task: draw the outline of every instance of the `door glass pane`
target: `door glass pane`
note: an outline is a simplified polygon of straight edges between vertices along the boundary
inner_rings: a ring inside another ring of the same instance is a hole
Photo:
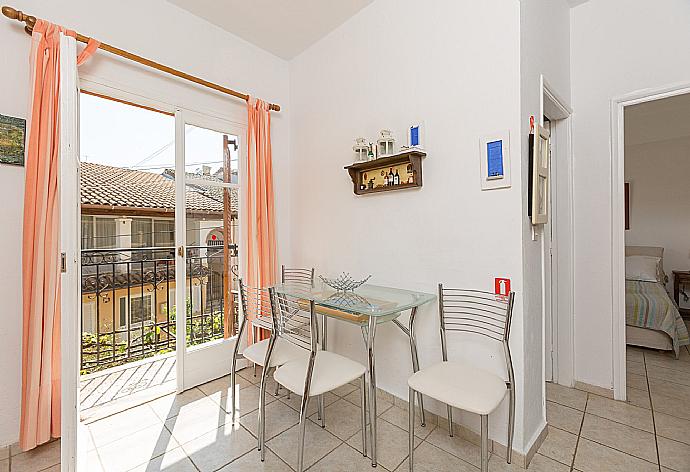
[[[238,182],[239,138],[235,136],[186,124],[185,146],[186,196],[187,298],[188,324],[187,345],[197,345],[233,335],[235,330],[237,301],[236,282],[237,253],[235,244],[237,240],[238,189],[232,184]]]

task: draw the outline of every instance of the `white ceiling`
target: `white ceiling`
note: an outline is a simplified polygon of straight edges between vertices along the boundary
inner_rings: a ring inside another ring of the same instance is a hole
[[[625,126],[625,145],[635,145],[686,137],[690,137],[690,93],[673,97],[626,107],[624,120]]]
[[[374,0],[190,0],[167,0],[170,2],[234,34],[259,47],[285,59],[291,59],[336,28]]]

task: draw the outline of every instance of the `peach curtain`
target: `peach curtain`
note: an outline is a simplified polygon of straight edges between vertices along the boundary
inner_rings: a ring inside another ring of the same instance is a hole
[[[247,158],[246,162],[247,182],[243,188],[245,239],[244,243],[245,257],[245,280],[248,286],[264,288],[274,285],[277,278],[277,251],[275,233],[275,216],[270,125],[271,121],[269,103],[250,97],[248,101],[248,109]],[[252,330],[248,330],[248,343],[254,342]],[[264,337],[267,333],[261,333],[259,337]]]
[[[60,79],[59,56],[60,33],[75,37],[75,32],[39,19],[33,29],[30,62],[32,74],[32,99],[26,156],[23,234],[23,334],[22,357],[22,390],[20,446],[24,451],[60,436],[61,425],[60,302],[60,274],[59,253],[60,249],[59,176],[59,111]],[[78,64],[84,63],[100,45],[93,39],[77,59]]]

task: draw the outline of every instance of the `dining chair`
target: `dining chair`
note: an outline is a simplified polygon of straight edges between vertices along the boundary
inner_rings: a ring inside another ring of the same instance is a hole
[[[296,283],[308,285],[313,285],[314,281],[315,271],[314,267],[310,269],[306,268],[288,268],[287,269],[285,265],[281,265],[281,283]]]
[[[231,379],[232,405],[231,410],[232,420],[235,421],[236,399],[236,369],[237,359],[241,357],[263,367],[265,371],[283,364],[298,357],[306,357],[305,353],[291,343],[280,341],[275,347],[270,363],[266,365],[266,355],[270,342],[270,338],[255,342],[244,349],[240,355],[239,348],[249,318],[252,328],[259,328],[272,331],[274,326],[272,306],[268,290],[246,286],[240,277],[239,282],[240,301],[242,309],[242,317],[238,333],[238,337],[234,347],[231,370]]]
[[[438,291],[442,361],[417,372],[408,379],[409,395],[409,471],[413,472],[415,392],[429,396],[447,405],[449,436],[453,436],[452,407],[481,415],[481,472],[488,472],[488,416],[501,404],[507,392],[509,396],[507,455],[507,463],[511,463],[515,416],[515,381],[509,342],[514,296],[513,291],[507,296],[494,295],[494,293],[476,290],[446,288],[439,283]],[[448,361],[447,332],[456,332],[471,336],[484,337],[502,344],[506,364],[507,380],[498,375],[465,362]]]
[[[365,366],[346,357],[319,348],[319,331],[317,325],[317,315],[314,302],[297,297],[276,293],[274,288],[269,288],[269,292],[274,314],[273,320],[274,324],[265,361],[266,365],[272,363],[277,347],[281,341],[289,343],[307,354],[287,362],[278,367],[273,374],[275,381],[287,389],[302,397],[300,406],[298,448],[298,472],[303,472],[304,440],[307,420],[306,415],[310,398],[320,396],[359,378],[360,382],[361,404],[362,444],[363,454],[366,458],[366,409]],[[261,460],[265,460],[265,398],[267,370],[263,369],[261,382],[259,405],[259,439],[261,446]]]

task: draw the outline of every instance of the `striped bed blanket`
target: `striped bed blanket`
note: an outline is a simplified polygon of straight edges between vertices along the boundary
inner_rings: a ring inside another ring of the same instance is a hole
[[[667,293],[662,284],[655,282],[646,282],[630,280],[626,280],[626,323],[633,326],[652,329],[665,332],[672,338],[674,349],[677,355],[681,346],[690,344],[690,340],[687,328],[676,306]]]

